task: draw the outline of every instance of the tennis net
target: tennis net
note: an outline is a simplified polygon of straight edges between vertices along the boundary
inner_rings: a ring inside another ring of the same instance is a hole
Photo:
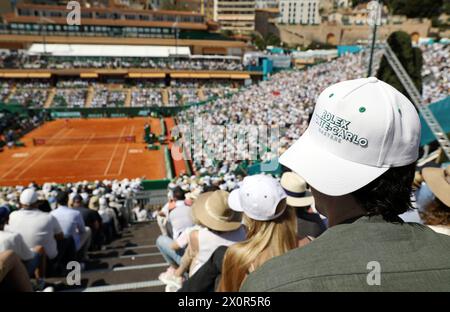
[[[87,137],[76,137],[54,138],[47,138],[43,137],[33,138],[33,145],[36,146],[47,145],[51,146],[60,145],[72,145],[95,144],[107,144],[130,143],[136,143],[136,136],[103,136],[99,137],[93,136]]]

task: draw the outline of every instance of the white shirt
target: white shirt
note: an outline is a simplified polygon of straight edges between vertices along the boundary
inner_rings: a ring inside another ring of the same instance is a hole
[[[33,258],[33,253],[29,247],[27,246],[22,237],[19,233],[14,233],[6,231],[0,231],[0,253],[7,250],[11,250],[18,255],[21,260],[25,261],[29,260]]]
[[[198,231],[198,240],[199,250],[197,255],[193,261],[193,264],[191,264],[191,270],[188,274],[191,276],[206,263],[217,248],[221,246],[230,246],[238,242],[240,242],[246,239],[246,230],[244,226],[240,226],[237,230],[225,232],[211,232],[208,228],[204,228]]]
[[[171,223],[173,231],[173,238],[175,241],[178,237],[185,229],[194,225],[192,217],[191,207],[185,205],[184,201],[180,200],[176,202],[176,206],[169,214],[169,222]]]
[[[76,210],[69,208],[66,206],[59,206],[59,207],[51,212],[51,213],[58,221],[66,237],[69,236],[73,237],[77,252],[81,247],[80,245],[81,241],[80,234],[85,233],[85,225],[82,217],[80,212]]]
[[[43,246],[49,259],[54,259],[57,255],[57,244],[54,236],[63,232],[56,218],[49,214],[36,209],[31,210],[23,209],[17,211],[12,212],[9,217],[9,223],[6,228],[8,231],[21,234],[26,244],[32,248],[38,245]]]

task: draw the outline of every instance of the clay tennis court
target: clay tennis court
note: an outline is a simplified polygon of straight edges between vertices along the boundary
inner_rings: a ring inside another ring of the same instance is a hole
[[[67,122],[63,120],[52,121],[31,132],[20,140],[25,143],[25,147],[17,147],[10,150],[6,148],[0,155],[0,185],[4,186],[25,185],[33,181],[39,184],[46,182],[55,182],[59,183],[110,179],[117,179],[142,177],[148,179],[164,179],[166,175],[164,161],[164,153],[162,149],[151,151],[147,150],[143,141],[144,125],[148,121],[151,125],[151,131],[159,135],[161,131],[160,120],[153,118],[115,118],[113,119],[72,119]],[[33,145],[33,140],[37,139],[38,145]]]

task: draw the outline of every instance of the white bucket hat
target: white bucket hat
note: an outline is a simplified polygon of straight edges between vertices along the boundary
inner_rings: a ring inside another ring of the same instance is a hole
[[[315,189],[325,194],[336,196],[348,194],[360,189],[380,176],[392,167],[398,167],[410,164],[417,160],[421,129],[419,117],[412,103],[402,94],[394,88],[374,77],[346,81],[338,83],[324,90],[319,97],[309,126],[305,133],[280,157],[280,163],[289,168],[301,176]]]
[[[272,177],[267,175],[259,174],[245,177],[239,188],[231,192],[228,201],[230,208],[239,212],[243,212],[252,219],[260,221],[266,221],[278,218],[285,210],[276,213],[276,209],[281,200],[286,199],[286,194],[278,181]]]

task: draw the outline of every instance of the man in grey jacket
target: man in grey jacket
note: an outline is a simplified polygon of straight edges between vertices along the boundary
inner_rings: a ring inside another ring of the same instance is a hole
[[[342,82],[328,88],[320,95],[309,127],[303,136],[281,156],[280,163],[302,176],[311,187],[317,210],[328,218],[330,228],[308,245],[271,260],[249,276],[240,291],[450,291],[450,237],[439,234],[420,224],[403,222],[398,216],[411,208],[410,198],[420,139],[420,120],[414,107],[408,99],[389,85],[372,77]]]

